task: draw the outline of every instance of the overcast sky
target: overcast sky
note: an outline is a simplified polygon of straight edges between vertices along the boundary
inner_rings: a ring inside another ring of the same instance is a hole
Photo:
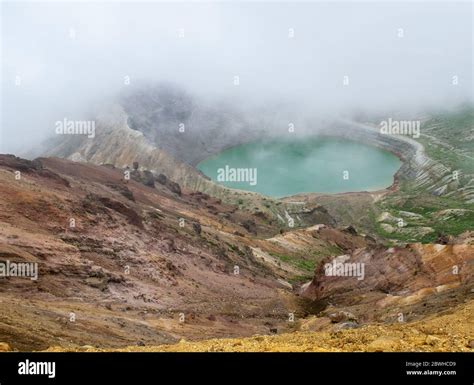
[[[43,3],[2,3],[2,119],[0,152],[16,152],[40,140],[54,129],[54,121],[77,116],[89,106],[109,99],[125,87],[124,78],[128,75],[132,84],[141,81],[174,81],[191,92],[211,99],[234,98],[254,105],[286,100],[303,105],[313,113],[330,111],[335,114],[356,108],[366,111],[405,109],[453,105],[472,98],[472,2],[455,3],[446,1],[414,3],[336,2],[282,2],[138,3],[90,2],[71,4],[61,2]],[[234,76],[239,76],[240,86],[234,86]],[[454,75],[459,83],[453,86]],[[343,85],[345,75],[349,84]]]

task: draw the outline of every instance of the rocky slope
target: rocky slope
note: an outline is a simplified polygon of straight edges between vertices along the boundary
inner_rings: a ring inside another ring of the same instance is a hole
[[[283,334],[276,336],[257,336],[246,338],[214,339],[196,342],[182,340],[178,344],[141,347],[128,347],[119,350],[131,352],[227,352],[404,352],[474,352],[474,301],[471,300],[446,311],[442,314],[429,316],[421,321],[406,323],[371,325],[356,329],[321,331],[316,332],[304,331]],[[77,351],[108,351],[89,347]],[[48,351],[65,351],[60,346],[51,347]]]
[[[474,298],[474,250],[473,233],[466,233],[458,244],[445,245],[433,244],[410,244],[403,247],[384,247],[362,248],[352,253],[336,257],[329,257],[321,261],[316,269],[313,280],[302,288],[301,295],[316,300],[323,301],[333,304],[324,311],[326,315],[331,313],[335,307],[351,313],[351,320],[342,314],[343,321],[363,320],[365,322],[395,322],[402,318],[404,322],[421,318],[435,309],[447,309],[466,298]],[[364,269],[363,279],[351,276],[328,276],[325,270],[327,265],[335,261],[351,266],[363,265]]]
[[[172,184],[146,180],[144,171],[132,171],[130,180],[124,179],[124,170],[111,166],[99,166],[53,158],[41,158],[32,162],[4,154],[0,158],[0,260],[37,262],[39,267],[39,278],[35,281],[25,278],[0,278],[0,340],[8,343],[15,349],[43,349],[54,343],[72,347],[81,345],[112,346],[174,342],[180,338],[199,339],[212,337],[269,333],[271,329],[286,330],[289,312],[304,309],[305,302],[293,304],[292,280],[301,276],[310,279],[314,265],[320,259],[330,254],[332,249],[349,250],[366,243],[365,239],[333,228],[317,238],[310,229],[298,236],[304,249],[290,249],[282,240],[290,235],[279,235],[278,224],[262,215],[255,215],[226,204],[205,194],[188,190]]]
[[[405,248],[387,249],[370,237],[359,234],[353,227],[336,228],[330,214],[321,210],[318,215],[329,223],[281,232],[278,222],[267,216],[242,210],[200,192],[191,191],[161,178],[150,179],[146,170],[132,169],[130,180],[124,179],[124,170],[114,166],[100,166],[54,158],[42,158],[32,161],[2,154],[0,161],[0,260],[38,262],[40,276],[36,281],[19,277],[0,278],[0,340],[15,350],[42,350],[52,346],[60,346],[64,349],[114,348],[132,346],[152,346],[180,341],[279,333],[301,330],[327,331],[357,328],[376,323],[397,323],[400,312],[407,322],[425,318],[459,305],[472,296],[472,234],[468,233],[447,245],[410,245]],[[359,281],[353,277],[331,278],[321,275],[321,265],[338,256],[349,256],[356,262],[367,263],[365,280]],[[454,264],[460,268],[457,275],[449,274]]]

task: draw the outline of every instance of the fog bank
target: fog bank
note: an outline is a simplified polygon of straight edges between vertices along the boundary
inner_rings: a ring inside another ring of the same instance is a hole
[[[420,3],[326,2],[168,3],[107,3],[103,2],[67,3],[22,3],[2,3],[2,110],[0,152],[21,153],[54,133],[55,122],[64,118],[77,119],[89,116],[131,86],[164,81],[177,84],[197,98],[209,103],[225,100],[247,110],[256,106],[275,108],[283,103],[291,112],[294,105],[295,122],[304,114],[337,116],[354,110],[368,113],[384,111],[416,111],[425,108],[444,108],[472,100],[472,3],[428,2]]]

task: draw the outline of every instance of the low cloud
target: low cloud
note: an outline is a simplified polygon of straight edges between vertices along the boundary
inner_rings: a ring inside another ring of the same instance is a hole
[[[304,113],[314,116],[347,114],[357,110],[366,113],[385,111],[415,111],[420,109],[452,106],[472,99],[472,4],[447,2],[417,3],[333,2],[272,3],[268,2],[192,2],[174,3],[152,2],[14,3],[2,3],[2,109],[1,152],[21,152],[54,133],[56,121],[90,119],[96,110],[133,84],[164,81],[174,83],[207,102],[227,100],[240,106],[286,106],[289,121],[298,121]]]

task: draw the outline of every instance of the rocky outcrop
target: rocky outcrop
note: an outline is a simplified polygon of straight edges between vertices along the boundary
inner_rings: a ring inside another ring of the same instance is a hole
[[[155,179],[157,182],[163,185],[171,191],[179,196],[181,196],[181,188],[179,184],[170,180],[163,174],[159,174]]]
[[[20,180],[23,172],[26,175],[35,175],[39,177],[45,177],[50,179],[56,183],[60,184],[67,187],[70,187],[69,182],[57,174],[49,170],[44,168],[40,160],[36,159],[32,161],[14,156],[15,155],[4,155],[0,157],[0,167],[8,169],[16,173],[15,177]]]
[[[354,309],[355,314],[361,314],[371,308],[371,312],[362,316],[367,320],[381,317],[385,309],[394,309],[417,305],[421,303],[441,301],[442,293],[458,293],[461,297],[467,293],[473,293],[474,283],[474,245],[463,243],[451,245],[431,244],[412,244],[401,247],[386,248],[379,246],[375,248],[362,248],[344,256],[324,258],[317,267],[312,282],[302,288],[302,295],[313,300],[328,301],[334,306]],[[421,311],[412,309],[413,314]],[[451,294],[452,298],[458,294]]]
[[[102,205],[126,217],[129,223],[143,229],[143,225],[141,217],[138,215],[136,211],[120,202],[106,197],[97,195],[93,193],[89,193],[85,198],[82,203],[84,209],[92,214],[102,211],[98,205]]]

